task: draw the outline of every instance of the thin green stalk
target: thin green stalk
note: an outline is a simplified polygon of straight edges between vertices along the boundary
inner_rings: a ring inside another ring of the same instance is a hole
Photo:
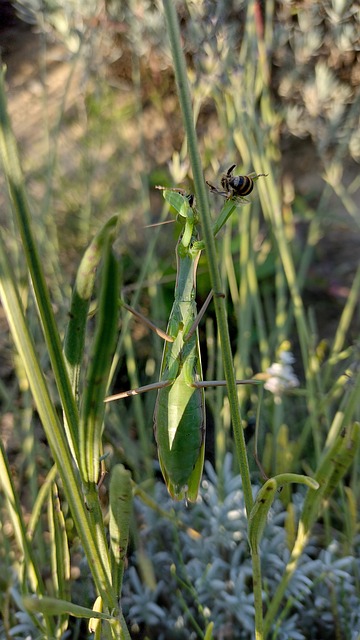
[[[258,336],[258,340],[260,356],[260,370],[263,371],[271,365],[269,338],[268,340],[266,323],[259,289],[259,285],[256,274],[255,263],[252,256],[247,266],[247,276],[249,283],[249,289],[254,310],[254,315],[256,330]]]
[[[172,0],[163,0],[164,9],[172,54],[180,104],[185,128],[198,208],[200,216],[208,262],[210,278],[214,295],[214,303],[223,356],[224,372],[226,380],[233,424],[236,452],[242,479],[246,510],[249,516],[253,504],[249,468],[235,382],[234,368],[229,336],[225,301],[221,296],[222,286],[220,277],[206,189],[201,164],[194,125],[191,101],[187,78],[185,60],[181,41],[178,21],[174,4]]]
[[[222,252],[221,263],[223,266],[222,275],[229,289],[229,293],[235,310],[239,304],[239,293],[233,257],[231,249],[232,233],[231,225],[227,225],[224,232],[222,243]]]
[[[54,483],[52,488],[53,492],[48,501],[49,540],[51,560],[51,571],[55,595],[62,599],[70,600],[70,559],[69,546],[64,515],[62,511],[57,485]]]
[[[239,258],[240,264],[239,304],[237,311],[237,321],[239,329],[238,336],[238,352],[240,361],[238,364],[240,377],[248,371],[251,344],[250,338],[251,334],[251,328],[253,320],[253,309],[249,301],[251,297],[249,286],[250,284],[247,275],[248,263],[250,259],[250,243],[249,239],[250,217],[250,207],[243,207],[241,214],[241,218],[239,222],[240,254]]]
[[[252,573],[254,597],[255,613],[255,640],[263,640],[263,610],[262,587],[261,564],[261,560],[259,552],[252,552]]]
[[[344,427],[346,428],[354,418],[354,416],[358,417],[356,413],[359,406],[360,388],[360,372],[355,372],[353,378],[348,381],[346,392],[342,401],[335,415],[326,440],[325,447],[330,447],[335,439]]]
[[[35,530],[39,525],[43,508],[45,502],[48,498],[48,496],[52,489],[52,487],[58,472],[55,464],[53,466],[49,471],[39,490],[35,501],[32,505],[31,513],[27,528],[27,536],[29,540],[32,540]]]
[[[15,488],[11,471],[2,440],[0,437],[0,487],[5,497],[7,510],[12,523],[15,539],[22,556],[26,568],[27,578],[30,582],[31,588],[37,595],[46,595],[45,586],[42,577],[40,567],[27,533],[18,494]],[[49,634],[53,635],[54,631],[54,624],[50,617],[45,616],[45,625]]]
[[[213,399],[211,411],[214,419],[215,443],[215,469],[218,476],[219,488],[219,497],[222,501],[226,499],[224,483],[224,461],[226,453],[231,445],[231,418],[225,389],[221,387],[215,387],[212,391],[208,390],[206,394],[206,402],[209,403],[209,396]],[[232,225],[228,224],[225,228],[221,243],[219,247],[220,261],[220,274],[224,287],[223,291],[227,298],[232,296],[230,292],[231,278],[227,278],[228,266],[232,267],[231,244],[231,239],[232,235],[231,230]],[[216,368],[211,375],[208,375],[206,379],[213,380],[219,380],[224,379],[224,373],[221,346],[218,333],[217,332],[213,344],[214,356],[216,356]],[[236,279],[234,274],[233,284],[236,288]],[[236,362],[234,361],[235,372],[236,370]],[[214,329],[214,322],[211,327]],[[237,289],[234,293],[237,295]],[[207,354],[209,357],[209,348]]]
[[[153,478],[154,474],[153,463],[153,457],[152,444],[149,435],[148,423],[146,424],[144,413],[142,409],[143,404],[139,396],[134,396],[133,401],[133,407],[139,442],[143,464],[145,468],[145,474],[146,478]],[[136,388],[140,386],[136,365],[136,360],[133,342],[131,337],[128,332],[124,338],[124,347],[126,359],[127,370],[131,388]],[[135,469],[136,475],[138,482],[141,478],[141,469]]]
[[[276,318],[275,320],[276,324],[277,342],[280,346],[287,338],[288,334],[286,329],[286,325],[288,309],[288,298],[286,284],[286,280],[282,264],[278,259],[276,263],[275,288],[276,292]]]
[[[335,335],[332,349],[331,356],[337,355],[343,348],[347,332],[348,332],[353,315],[359,300],[360,282],[360,265],[359,265],[353,281],[353,283],[345,304]]]
[[[112,469],[109,492],[109,528],[110,550],[113,582],[116,595],[120,599],[124,571],[126,566],[126,558],[129,539],[129,535],[132,507],[132,496],[131,473],[122,465],[118,464]]]

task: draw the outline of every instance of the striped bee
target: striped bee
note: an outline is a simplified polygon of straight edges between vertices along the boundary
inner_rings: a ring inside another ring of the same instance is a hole
[[[239,197],[243,198],[251,193],[254,187],[254,182],[260,177],[269,175],[267,174],[257,174],[253,173],[247,176],[233,176],[232,173],[236,166],[234,163],[221,178],[221,184],[223,191],[219,190],[211,184],[207,182],[211,192],[223,196],[227,199],[235,198]]]

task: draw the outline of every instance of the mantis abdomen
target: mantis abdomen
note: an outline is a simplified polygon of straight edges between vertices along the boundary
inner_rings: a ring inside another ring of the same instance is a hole
[[[205,423],[204,390],[191,386],[187,370],[190,363],[188,359],[172,384],[158,391],[154,418],[155,436],[158,448],[160,466],[170,493],[174,498],[181,499],[186,492],[189,501],[193,499],[191,490],[193,473],[200,454],[201,456],[204,443]],[[200,374],[193,370],[192,381],[196,380]],[[200,480],[199,476],[197,483],[196,494]]]
[[[196,387],[196,383],[202,379],[202,372],[197,328],[191,331],[197,316],[195,297],[195,278],[198,256],[191,257],[187,254],[186,259],[178,260],[178,275],[175,298],[166,332],[173,338],[174,343],[165,343],[161,367],[161,381],[168,382],[168,386],[159,387],[154,416],[154,428],[158,451],[160,466],[170,494],[177,499],[185,497],[192,501],[196,499],[201,476],[200,465],[202,470],[204,455],[205,421],[205,406],[204,389]]]

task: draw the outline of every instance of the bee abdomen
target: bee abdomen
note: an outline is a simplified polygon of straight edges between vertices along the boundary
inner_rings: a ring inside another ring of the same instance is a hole
[[[253,190],[254,186],[254,182],[251,177],[245,176],[236,176],[229,181],[232,188],[236,191],[237,195],[244,196],[248,195]]]

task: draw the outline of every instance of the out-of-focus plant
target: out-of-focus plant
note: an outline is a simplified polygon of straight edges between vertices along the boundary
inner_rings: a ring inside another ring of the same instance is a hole
[[[289,132],[298,137],[310,136],[314,142],[319,153],[333,152],[337,145],[342,145],[356,160],[360,160],[359,114],[360,84],[360,54],[359,34],[360,24],[359,7],[356,3],[343,0],[323,0],[319,2],[291,2],[282,0],[278,2],[275,21],[273,49],[273,61],[276,69],[275,82],[284,110],[285,119]]]
[[[94,31],[94,27],[98,25],[105,16],[104,9],[104,5],[96,0],[89,0],[89,2],[76,2],[71,0],[61,3],[56,0],[15,0],[13,4],[17,12],[18,16],[26,22],[36,25],[49,36],[54,35],[65,43],[70,52],[76,53],[78,50],[84,37],[89,35],[90,30]]]

